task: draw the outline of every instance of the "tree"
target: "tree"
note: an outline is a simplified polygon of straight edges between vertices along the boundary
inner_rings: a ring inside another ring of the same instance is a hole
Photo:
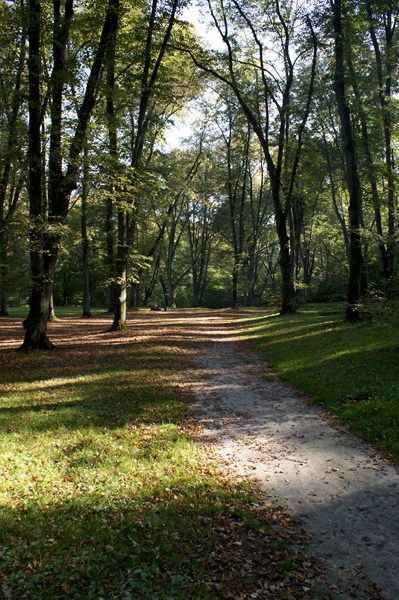
[[[82,272],[83,294],[83,306],[82,317],[91,317],[91,300],[90,296],[89,263],[89,241],[87,227],[88,198],[89,194],[89,171],[87,145],[85,145],[84,149],[83,168],[81,202],[81,221],[82,255]]]
[[[5,53],[2,58],[1,97],[1,125],[2,135],[0,155],[1,164],[0,173],[0,315],[8,315],[8,254],[10,227],[17,208],[25,180],[26,174],[23,156],[24,141],[21,134],[25,132],[24,124],[21,118],[21,108],[23,104],[24,96],[23,78],[26,55],[26,42],[27,32],[25,24],[23,3],[17,8],[2,4],[0,8],[2,21],[5,26],[4,33],[10,39],[4,40],[3,48]]]
[[[301,33],[305,38],[302,48],[298,48],[298,38],[294,33],[296,25],[301,17],[291,2],[275,2],[264,7],[264,12],[260,13],[258,4],[250,1],[242,2],[235,0],[225,4],[221,2],[215,6],[208,0],[208,7],[216,28],[225,44],[226,52],[220,59],[219,64],[206,61],[187,48],[197,66],[230,87],[261,145],[269,174],[275,221],[280,247],[281,293],[281,313],[290,313],[296,310],[295,289],[290,248],[289,217],[306,124],[309,116],[315,76],[317,47],[316,37],[309,16],[304,17],[307,27],[307,34],[302,28]],[[300,57],[310,56],[308,85],[303,102],[293,109],[295,75],[298,60],[293,58],[294,49]],[[268,55],[268,46],[274,42],[277,56],[271,60]],[[242,29],[252,37],[251,42],[245,46],[245,37],[239,34]],[[278,62],[280,70],[275,69]]]
[[[127,108],[131,126],[129,138],[130,167],[129,172],[131,199],[125,203],[117,200],[118,212],[118,237],[115,266],[115,295],[114,318],[111,330],[126,329],[126,314],[128,263],[128,258],[134,243],[138,228],[137,213],[141,199],[140,191],[147,188],[146,171],[152,153],[152,147],[150,142],[149,156],[144,161],[144,153],[150,138],[154,144],[154,137],[148,135],[158,118],[158,124],[162,121],[161,117],[171,99],[161,94],[158,85],[162,75],[162,67],[168,53],[168,44],[172,34],[179,8],[183,3],[179,0],[174,0],[167,6],[159,0],[152,0],[149,14],[143,20],[146,28],[140,27],[139,34],[144,36],[139,54],[141,59],[139,70],[134,73],[126,72],[127,82],[133,76],[134,88],[138,90],[138,97],[130,96],[130,100],[123,109]],[[162,109],[158,112],[161,105]]]
[[[361,244],[361,221],[362,201],[360,180],[358,170],[358,162],[355,142],[350,115],[350,109],[346,97],[344,49],[342,18],[342,0],[335,0],[333,6],[335,68],[334,87],[340,120],[346,168],[346,178],[350,197],[349,212],[349,247],[350,253],[348,290],[346,318],[349,322],[356,322],[359,318],[359,303],[361,296],[361,279],[363,260]]]
[[[385,250],[382,254],[384,271],[384,275],[388,285],[388,295],[392,290],[392,281],[394,273],[395,241],[395,180],[392,135],[393,76],[398,64],[398,57],[394,45],[394,40],[397,33],[397,14],[395,14],[396,6],[393,2],[388,2],[386,8],[381,7],[379,16],[382,21],[383,41],[385,46],[382,52],[378,38],[373,11],[372,2],[366,2],[366,6],[369,23],[369,31],[375,55],[375,63],[377,75],[378,93],[382,117],[385,147],[385,160],[387,183],[388,229]]]
[[[63,96],[65,84],[68,79],[66,60],[66,54],[73,14],[73,0],[66,0],[63,15],[59,0],[53,2],[53,25],[52,69],[49,94],[50,104],[50,141],[48,182],[44,181],[42,170],[43,161],[41,141],[41,128],[44,116],[44,106],[41,92],[45,77],[42,66],[42,37],[41,0],[30,0],[28,33],[29,47],[28,73],[29,81],[29,143],[28,156],[29,174],[28,189],[30,209],[30,260],[32,276],[32,287],[29,312],[24,322],[25,338],[21,349],[51,349],[53,345],[47,335],[47,326],[52,282],[60,243],[68,211],[71,194],[77,185],[79,165],[78,160],[84,144],[86,130],[95,101],[95,95],[110,35],[117,28],[119,5],[119,0],[109,0],[100,38],[87,81],[83,99],[78,111],[75,129],[69,147],[66,170],[62,170],[64,158],[62,146],[63,128]]]
[[[214,237],[213,224],[215,209],[210,178],[212,177],[211,172],[212,167],[209,158],[210,154],[204,160],[198,174],[188,198],[188,209],[187,232],[189,244],[191,265],[192,287],[192,306],[199,307],[203,305],[204,296],[208,283],[208,271],[211,257],[212,241]]]

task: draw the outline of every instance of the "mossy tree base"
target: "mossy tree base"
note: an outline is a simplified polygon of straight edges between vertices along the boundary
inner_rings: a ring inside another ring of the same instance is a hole
[[[116,322],[115,320],[108,331],[112,332],[115,331],[124,331],[128,329],[126,322],[122,320],[117,320]]]

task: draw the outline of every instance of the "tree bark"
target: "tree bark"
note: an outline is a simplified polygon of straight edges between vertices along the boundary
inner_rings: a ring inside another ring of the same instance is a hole
[[[8,316],[8,296],[7,292],[8,278],[8,237],[5,223],[0,223],[0,316]]]
[[[344,150],[346,169],[346,177],[349,193],[349,225],[350,247],[349,276],[347,300],[346,321],[355,323],[360,318],[359,304],[361,297],[361,281],[363,260],[361,242],[361,221],[362,201],[356,149],[349,108],[346,98],[345,80],[344,53],[342,25],[342,0],[335,0],[333,7],[335,46],[335,67],[334,88],[340,119]]]
[[[115,282],[114,311],[114,318],[111,326],[110,331],[121,331],[127,329],[126,317],[127,315],[127,259],[128,255],[127,232],[129,226],[126,211],[121,208],[118,212],[118,225],[117,248],[115,263]]]
[[[25,338],[20,350],[35,349],[51,349],[53,345],[47,335],[47,327],[49,312],[50,298],[55,261],[54,249],[45,240],[43,205],[43,194],[41,136],[41,98],[40,89],[41,67],[41,5],[40,0],[30,0],[29,9],[29,24],[28,29],[29,51],[28,61],[29,81],[29,138],[28,161],[29,177],[28,188],[30,208],[30,257],[32,280],[32,287],[30,299],[30,309],[27,317],[23,323],[25,330]]]
[[[83,306],[82,317],[91,317],[90,279],[89,278],[89,241],[87,231],[87,215],[88,193],[88,173],[89,169],[88,165],[87,146],[85,146],[84,153],[83,175],[81,207],[81,224],[82,246],[82,272],[83,294]]]
[[[115,273],[115,251],[114,228],[113,222],[114,218],[114,206],[112,197],[106,197],[106,216],[105,225],[107,253],[107,265],[109,282],[107,288],[107,293],[108,313],[114,313],[115,297],[115,283],[114,279]]]

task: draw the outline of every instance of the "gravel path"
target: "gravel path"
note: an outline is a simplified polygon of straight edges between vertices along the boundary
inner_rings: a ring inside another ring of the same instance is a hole
[[[304,526],[314,537],[314,554],[325,561],[325,574],[312,593],[314,598],[370,598],[399,599],[399,472],[368,446],[341,428],[336,429],[313,407],[301,399],[300,395],[274,377],[264,379],[257,374],[259,365],[253,358],[245,355],[245,346],[237,340],[228,320],[200,316],[192,321],[192,327],[202,328],[202,338],[190,372],[185,374],[196,399],[194,408],[203,426],[203,439],[215,445],[220,456],[236,468],[238,474],[256,477],[260,482],[268,501],[286,506],[302,519]]]

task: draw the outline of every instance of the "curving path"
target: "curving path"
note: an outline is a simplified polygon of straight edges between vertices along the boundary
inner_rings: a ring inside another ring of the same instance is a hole
[[[368,446],[342,428],[336,429],[313,407],[291,388],[274,377],[260,378],[255,357],[245,355],[245,345],[239,342],[228,317],[190,314],[195,349],[192,366],[182,374],[195,397],[194,410],[203,427],[203,439],[215,445],[220,456],[234,466],[239,474],[259,478],[267,501],[286,506],[302,519],[305,529],[312,533],[314,540],[314,553],[325,562],[325,574],[311,593],[313,598],[372,598],[399,600],[399,475],[397,470]],[[201,340],[196,342],[195,331],[201,331]]]

